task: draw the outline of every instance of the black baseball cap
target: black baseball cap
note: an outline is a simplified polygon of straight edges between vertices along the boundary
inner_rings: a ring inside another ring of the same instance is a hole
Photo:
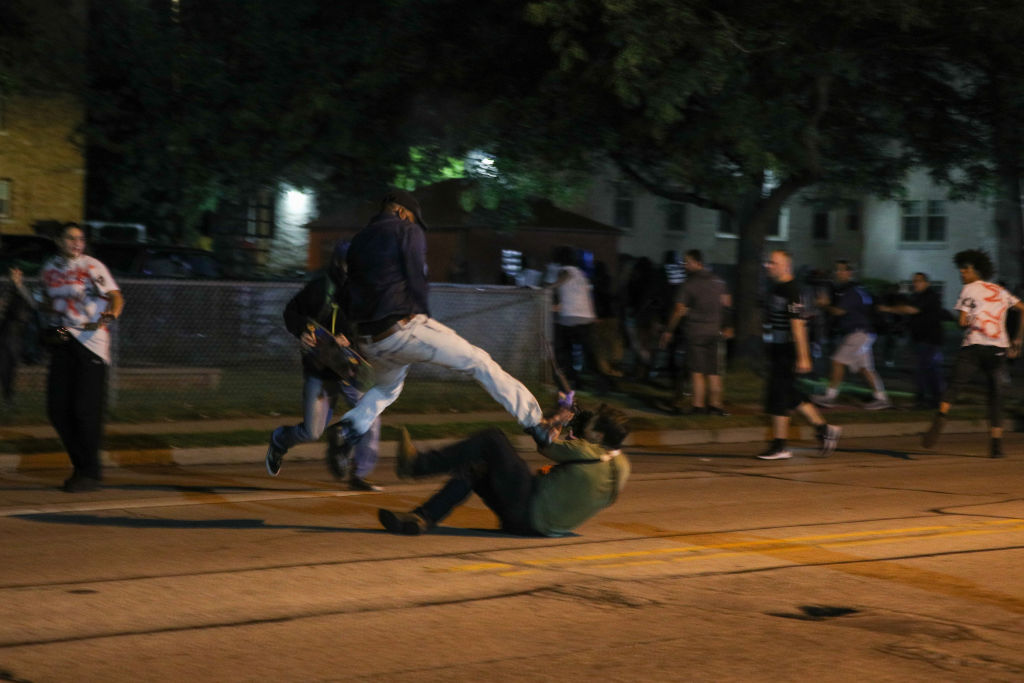
[[[382,206],[392,203],[402,206],[411,212],[414,216],[416,221],[423,229],[428,229],[423,219],[422,212],[419,203],[414,196],[410,192],[399,189],[391,189],[385,196],[382,201]]]

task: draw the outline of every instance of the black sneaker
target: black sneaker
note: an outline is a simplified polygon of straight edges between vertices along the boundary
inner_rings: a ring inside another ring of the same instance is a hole
[[[419,535],[428,530],[429,526],[426,520],[422,517],[414,513],[396,513],[387,509],[378,509],[378,519],[387,531],[394,534],[407,535]]]
[[[791,451],[785,447],[779,448],[770,448],[755,457],[759,459],[766,460],[777,460],[788,459],[792,457]]]
[[[930,428],[922,436],[922,446],[925,448],[931,448],[936,444],[943,429],[947,421],[947,416],[939,411],[934,417]]]
[[[708,406],[706,410],[708,415],[718,416],[722,417],[729,416],[729,414],[724,408],[720,407],[712,406]]]
[[[370,480],[352,474],[349,480],[349,489],[354,491],[373,492],[379,492],[384,490],[383,487]]]
[[[842,431],[841,427],[833,425],[825,425],[824,430],[818,435],[819,443],[819,457],[827,457],[833,454],[838,444]]]
[[[273,437],[271,437],[265,457],[265,464],[267,472],[271,476],[277,476],[280,471],[285,451],[276,447],[273,441]]]
[[[79,475],[74,475],[64,482],[63,489],[66,492],[72,493],[96,491],[102,488],[100,480],[95,478]]]
[[[360,437],[354,434],[349,423],[342,421],[328,429],[328,444],[326,454],[326,462],[329,470],[337,480],[343,481],[348,478],[351,462],[351,450]]]

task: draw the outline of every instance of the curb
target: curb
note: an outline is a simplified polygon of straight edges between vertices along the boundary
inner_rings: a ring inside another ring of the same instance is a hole
[[[263,468],[265,445],[111,451],[101,451],[102,464],[106,468],[161,465],[184,467],[208,465],[249,464]],[[643,431],[632,433],[626,443],[627,451],[630,446],[647,448],[672,447],[717,443],[726,444],[764,442],[770,440],[770,427],[740,427],[739,428]],[[842,425],[844,438],[854,438],[915,435],[925,431],[931,423],[924,421],[885,423],[855,423]],[[44,469],[65,469],[70,465],[65,452],[22,455],[12,454],[0,455],[0,473]],[[297,445],[288,453],[287,460],[297,462],[322,460],[324,456],[323,443]],[[988,431],[987,420],[950,420],[943,433],[983,433]],[[791,425],[791,439],[798,441],[814,439],[811,428],[803,423]],[[394,458],[397,450],[397,441],[381,441],[379,451],[380,458]],[[517,450],[533,450],[533,440],[528,436],[517,436],[510,439]],[[416,441],[421,450],[435,448],[451,443],[455,438]]]

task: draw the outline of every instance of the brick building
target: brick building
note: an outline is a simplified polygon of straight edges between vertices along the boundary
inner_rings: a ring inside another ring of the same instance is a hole
[[[53,222],[83,221],[84,207],[85,162],[82,150],[75,142],[75,133],[83,117],[83,108],[72,95],[41,93],[31,94],[19,93],[0,97],[0,234],[28,234],[45,231]]]

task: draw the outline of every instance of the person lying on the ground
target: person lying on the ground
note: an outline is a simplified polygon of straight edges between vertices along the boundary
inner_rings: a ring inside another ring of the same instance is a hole
[[[520,535],[565,536],[585,521],[614,502],[623,488],[631,470],[630,461],[621,451],[622,442],[629,433],[628,418],[621,410],[602,404],[596,412],[579,409],[573,417],[564,407],[549,422],[554,430],[563,431],[558,422],[572,418],[565,430],[565,439],[556,438],[538,450],[555,463],[534,472],[497,427],[482,431],[460,442],[438,449],[418,452],[404,428],[395,470],[401,478],[418,478],[444,473],[452,475],[447,483],[428,500],[411,511],[402,513],[380,508],[377,518],[390,533],[417,535],[432,529],[475,492],[498,517],[503,531]]]

